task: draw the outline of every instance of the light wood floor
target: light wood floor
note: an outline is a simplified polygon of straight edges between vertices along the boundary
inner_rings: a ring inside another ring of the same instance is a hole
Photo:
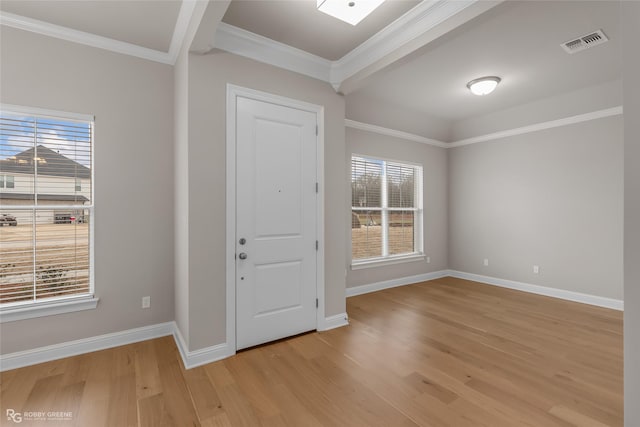
[[[347,299],[350,326],[321,333],[311,333],[242,352],[229,359],[185,371],[171,336],[2,373],[1,425],[14,425],[4,417],[7,408],[23,411],[66,411],[74,413],[70,422],[44,422],[34,425],[117,426],[433,426],[622,426],[623,406],[622,316],[620,312],[547,298],[451,278],[447,278]]]

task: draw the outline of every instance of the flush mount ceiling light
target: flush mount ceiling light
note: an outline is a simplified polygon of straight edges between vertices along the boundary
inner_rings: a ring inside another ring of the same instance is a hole
[[[481,96],[486,95],[492,92],[496,87],[501,80],[499,77],[493,76],[489,76],[471,80],[467,85],[470,91],[475,95]]]
[[[317,0],[317,9],[322,12],[348,23],[355,26],[386,0]]]

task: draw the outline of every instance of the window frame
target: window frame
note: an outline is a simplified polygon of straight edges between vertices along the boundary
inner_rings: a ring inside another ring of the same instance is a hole
[[[1,176],[0,174],[0,188],[3,189],[15,189],[15,176],[13,175],[2,174]]]
[[[92,309],[96,309],[99,299],[95,294],[95,167],[95,117],[91,115],[7,104],[0,104],[0,112],[9,114],[85,123],[91,123],[91,136],[90,183],[91,201],[90,205],[81,205],[73,206],[74,209],[87,211],[89,216],[89,292],[81,294],[74,294],[43,299],[0,304],[0,323],[10,322],[33,318]],[[16,205],[6,209],[7,211],[28,209],[39,210],[37,206],[27,205]]]
[[[424,194],[424,168],[422,164],[418,163],[356,153],[351,153],[350,176],[353,177],[353,158],[359,158],[369,161],[382,162],[381,187],[381,198],[380,207],[363,207],[351,205],[350,212],[363,211],[381,211],[382,233],[381,242],[383,255],[376,257],[353,259],[353,236],[350,237],[351,247],[351,270],[355,270],[386,265],[390,265],[408,262],[421,261],[425,259],[424,248],[424,208],[423,204]],[[414,184],[418,186],[414,196],[414,207],[410,208],[404,207],[389,207],[388,193],[388,179],[387,168],[389,164],[396,166],[415,168],[418,177],[414,178]],[[395,211],[414,211],[414,250],[410,252],[390,255],[388,238],[389,226],[389,213]],[[352,179],[351,177],[349,191],[352,191]],[[353,194],[351,194],[350,200],[353,201]]]

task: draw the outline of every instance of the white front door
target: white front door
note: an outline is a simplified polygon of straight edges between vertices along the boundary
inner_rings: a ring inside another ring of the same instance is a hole
[[[240,349],[316,329],[316,263],[317,215],[316,170],[317,118],[316,113],[238,96],[236,110],[236,346]]]

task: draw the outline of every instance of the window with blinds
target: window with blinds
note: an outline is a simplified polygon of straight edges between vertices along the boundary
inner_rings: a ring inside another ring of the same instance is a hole
[[[93,294],[92,265],[92,226],[94,204],[92,188],[93,121],[45,116],[1,110],[0,115],[0,172],[4,185],[0,187],[0,308],[9,308],[89,296]]]
[[[352,222],[352,257],[353,263],[373,261],[422,254],[422,166],[353,155],[351,166]]]

